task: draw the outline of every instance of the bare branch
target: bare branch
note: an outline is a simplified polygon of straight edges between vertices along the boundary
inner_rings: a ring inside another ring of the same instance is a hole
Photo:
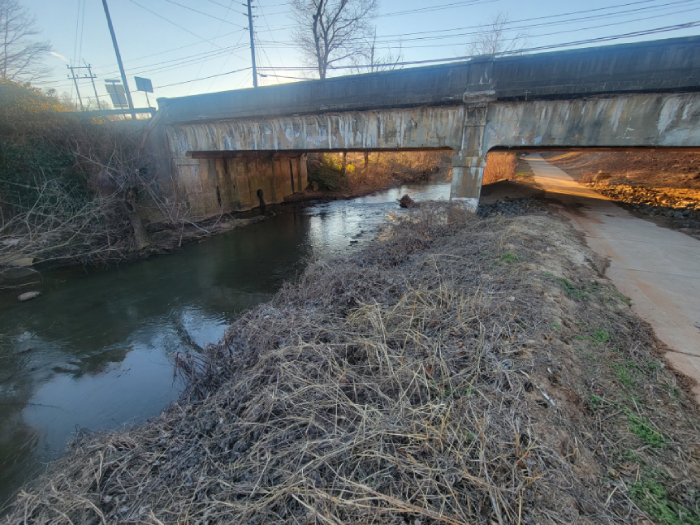
[[[484,30],[474,37],[468,45],[468,53],[473,56],[488,56],[492,57],[502,53],[515,51],[522,49],[526,46],[529,35],[524,32],[520,32],[513,36],[508,35],[511,31],[507,28],[510,24],[509,15],[499,12],[484,26]]]
[[[380,51],[377,42],[376,29],[375,27],[371,40],[366,42],[364,53],[360,55],[355,55],[352,60],[354,65],[353,72],[358,74],[392,70],[400,68],[399,63],[403,61],[403,56],[400,45],[397,54],[393,53],[390,46],[386,55],[379,55]]]
[[[292,0],[291,4],[297,25],[294,35],[295,40],[309,63],[313,64],[322,80],[326,78],[329,65],[356,56],[364,56],[367,43],[371,38],[373,32],[369,22],[375,14],[378,6],[378,0]]]
[[[35,27],[36,21],[34,16],[16,0],[0,0],[0,79],[21,82],[31,81],[46,75],[48,70],[41,64],[51,49],[51,45],[47,42],[38,42],[33,38],[40,33]]]

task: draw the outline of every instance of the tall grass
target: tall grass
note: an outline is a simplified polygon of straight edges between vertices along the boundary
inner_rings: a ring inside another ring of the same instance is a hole
[[[488,154],[486,167],[484,171],[483,184],[489,184],[503,180],[510,180],[516,178],[516,169],[518,162],[517,154],[505,152],[493,152]]]

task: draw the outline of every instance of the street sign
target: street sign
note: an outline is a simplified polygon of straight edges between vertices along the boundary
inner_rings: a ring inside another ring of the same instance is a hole
[[[107,92],[110,96],[112,103],[115,108],[121,108],[128,107],[128,104],[125,92],[124,85],[117,83],[119,81],[113,80],[106,80],[105,85]]]
[[[136,86],[138,91],[143,91],[147,93],[153,93],[153,89],[151,80],[146,78],[139,77],[135,77]]]

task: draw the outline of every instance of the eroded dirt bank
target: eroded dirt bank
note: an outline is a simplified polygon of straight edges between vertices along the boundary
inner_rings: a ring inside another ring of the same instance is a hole
[[[650,329],[632,315],[626,301],[601,274],[605,263],[586,248],[570,226],[540,207],[522,207],[516,216],[466,217],[458,208],[423,205],[407,220],[398,220],[374,243],[351,258],[317,263],[308,268],[298,285],[288,285],[268,303],[255,308],[230,327],[223,342],[200,356],[180,356],[180,369],[191,382],[184,399],[149,424],[131,430],[85,437],[41,479],[21,494],[5,523],[98,523],[102,522],[137,523],[546,523],[695,523],[699,522],[700,428],[696,407],[681,380],[666,367]]]
[[[638,151],[634,152],[594,152],[544,153],[544,158],[569,174],[579,182],[615,201],[637,216],[651,220],[663,227],[674,229],[700,239],[700,152]]]

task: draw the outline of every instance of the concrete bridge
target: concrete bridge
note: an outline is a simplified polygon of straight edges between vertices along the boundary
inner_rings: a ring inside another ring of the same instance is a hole
[[[700,148],[700,36],[492,59],[477,59],[465,62],[170,99],[161,99],[156,133],[172,162],[165,169],[175,198],[187,201],[194,215],[205,216],[225,211],[249,209],[258,205],[258,190],[263,190],[266,202],[280,202],[287,195],[306,188],[306,152],[377,151],[448,149],[454,151],[451,197],[477,207],[487,153],[494,148],[526,149],[563,148]]]

